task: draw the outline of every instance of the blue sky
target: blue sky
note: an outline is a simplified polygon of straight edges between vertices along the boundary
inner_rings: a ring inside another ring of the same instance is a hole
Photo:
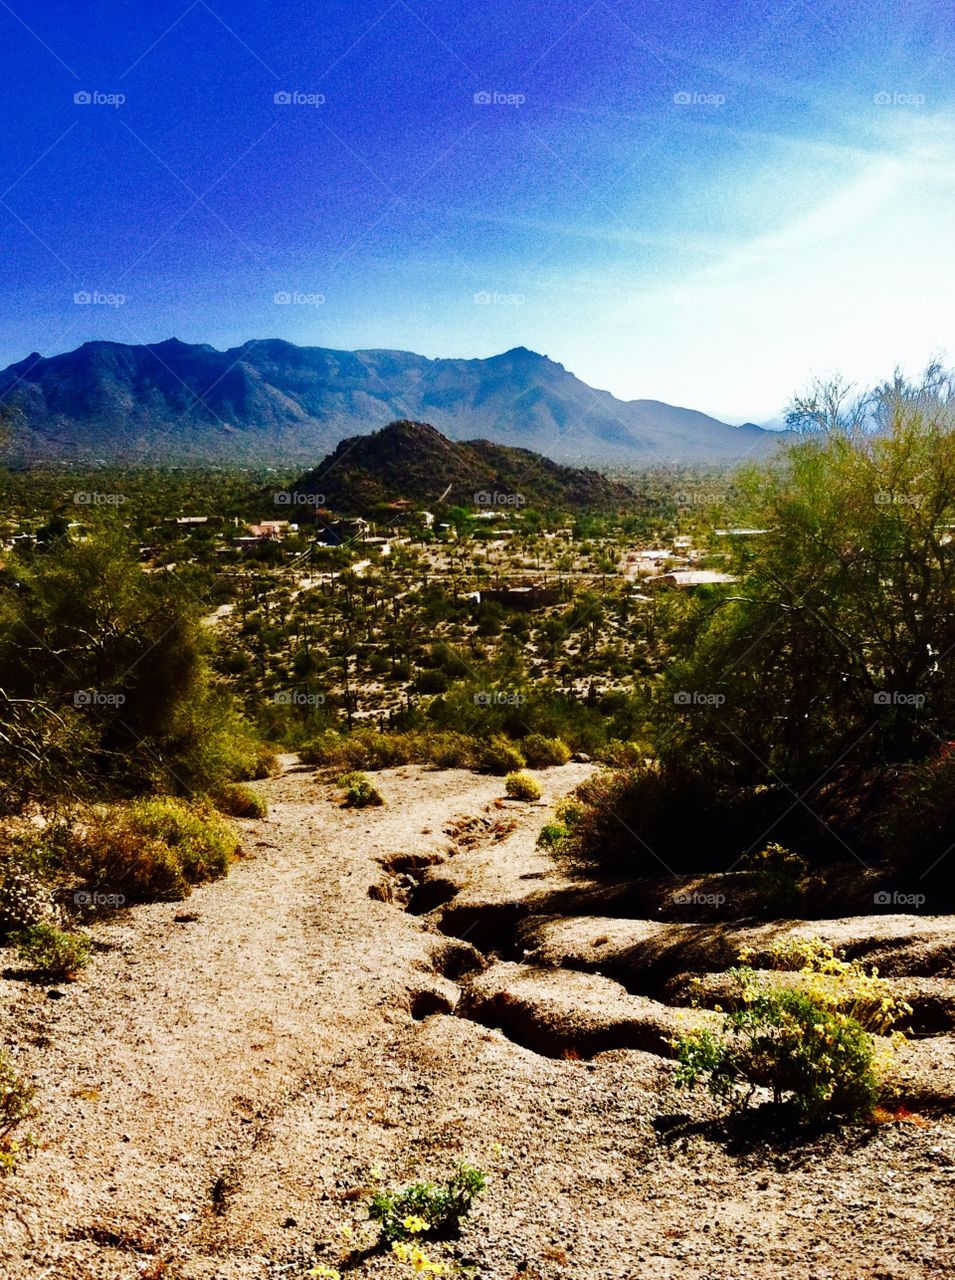
[[[143,343],[173,336],[223,347],[266,335],[322,346],[404,348],[432,356],[484,356],[525,344],[623,398],[659,398],[735,420],[772,418],[811,375],[839,370],[862,383],[955,351],[955,106],[952,26],[937,5],[664,3],[419,0],[358,3],[244,0],[92,0],[84,5],[0,0],[4,76],[0,85],[0,363],[65,350],[93,337]]]

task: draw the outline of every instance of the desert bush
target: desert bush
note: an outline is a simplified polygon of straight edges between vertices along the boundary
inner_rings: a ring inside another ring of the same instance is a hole
[[[788,971],[788,979],[782,983],[744,964],[729,971],[736,988],[734,1009],[724,1015],[722,1032],[697,1029],[675,1040],[678,1084],[685,1087],[704,1080],[712,1094],[732,1107],[746,1107],[760,1087],[770,1090],[775,1103],[787,1102],[801,1119],[814,1120],[831,1117],[859,1117],[868,1115],[881,1093],[880,1077],[889,1059],[877,1050],[874,1036],[887,1034],[895,1022],[911,1012],[875,973],[867,973],[858,961],[844,961],[816,939],[798,939],[772,949],[769,959],[774,968]],[[751,952],[743,951],[740,960],[749,961]]]
[[[556,852],[569,835],[569,829],[565,824],[559,821],[553,821],[544,825],[538,835],[536,842],[537,846]]]
[[[90,938],[80,932],[66,932],[49,923],[40,922],[15,935],[14,939],[21,959],[38,974],[56,980],[70,980],[88,964],[91,946]]]
[[[472,1165],[461,1163],[445,1185],[426,1182],[417,1182],[396,1190],[376,1192],[369,1206],[369,1217],[380,1224],[382,1240],[388,1243],[406,1241],[417,1235],[440,1235],[455,1232],[462,1218],[469,1213],[474,1199],[486,1186],[486,1174]]]
[[[644,766],[653,753],[646,743],[611,738],[594,749],[594,759],[613,768],[635,768]]]
[[[507,796],[513,799],[528,801],[535,801],[541,798],[541,788],[536,779],[524,772],[511,772],[505,777],[505,789]]]
[[[955,841],[955,743],[946,743],[931,758],[900,770],[887,783],[887,794],[880,806],[875,823],[875,843],[880,853],[895,873],[906,879],[919,879],[933,870]],[[946,877],[943,869],[937,878],[941,892],[951,894],[951,888],[945,884]]]
[[[645,875],[665,867],[680,873],[727,867],[752,838],[744,821],[743,798],[729,787],[719,785],[705,773],[675,765],[641,765],[634,770],[600,771],[577,788],[576,795],[580,806],[571,836],[563,851],[576,860],[612,874]],[[756,835],[768,825],[753,823]]]
[[[800,902],[803,892],[803,882],[808,868],[805,860],[778,843],[770,843],[757,853],[747,854],[740,860],[739,870],[750,874],[765,905],[781,911],[791,910]]]
[[[13,1172],[24,1146],[34,1145],[29,1136],[23,1144],[15,1140],[12,1135],[14,1128],[35,1114],[33,1103],[35,1087],[26,1082],[14,1068],[5,1052],[0,1051],[0,1174],[5,1175]]]
[[[479,745],[472,739],[463,734],[451,732],[437,733],[424,732],[420,735],[423,757],[438,768],[475,768],[479,754]]]
[[[232,782],[242,782],[270,776],[280,770],[273,746],[262,741],[226,698],[211,691],[197,699],[195,705],[183,708],[165,745],[174,764],[171,770],[164,762],[152,762],[144,772],[148,782],[143,789],[162,792],[213,793]]]
[[[234,764],[230,772],[231,777],[240,782],[264,779],[278,774],[281,767],[275,749],[271,744],[259,741],[251,736],[233,739],[234,757]]]
[[[300,749],[301,759],[308,764],[354,770],[376,770],[414,762],[417,757],[417,746],[413,734],[387,734],[368,729],[359,729],[347,734],[328,729]]]
[[[235,784],[222,789],[216,796],[216,806],[223,812],[233,817],[264,819],[268,814],[268,803],[258,792],[244,784]]]
[[[567,744],[560,738],[548,738],[541,734],[534,733],[529,735],[521,741],[520,748],[529,766],[535,768],[541,768],[566,764],[570,758],[571,752]]]
[[[154,788],[203,790],[234,776],[250,753],[252,734],[212,678],[208,629],[200,626],[201,606],[184,573],[144,574],[131,536],[119,523],[104,516],[84,541],[61,537],[15,564],[19,590],[0,592],[0,683],[7,705],[0,718],[16,727],[0,746],[0,764],[22,755],[22,775],[32,781],[18,802],[51,792],[85,795],[104,786],[131,794]],[[57,654],[58,662],[39,663],[34,658],[39,648]]]
[[[352,772],[342,776],[339,780],[339,786],[343,788],[345,793],[344,806],[359,808],[380,806],[385,803],[380,793],[365,774],[360,772]]]
[[[495,735],[482,747],[479,758],[479,766],[483,771],[502,775],[521,770],[526,764],[525,758],[517,746],[502,735]]]
[[[43,923],[56,924],[60,919],[60,913],[55,904],[49,882],[45,876],[35,870],[7,863],[0,872],[0,936],[7,936]]]
[[[189,895],[192,885],[224,876],[240,844],[232,828],[208,806],[162,797],[109,807],[95,814],[85,829],[78,833],[74,855],[76,868],[92,887],[121,892],[130,900],[178,899]]]
[[[450,682],[446,673],[442,669],[433,668],[421,671],[415,679],[415,688],[419,693],[432,695],[445,693],[449,687]]]
[[[47,806],[55,804],[67,794],[78,796],[83,795],[90,785],[90,771],[76,762],[89,760],[90,747],[95,746],[95,736],[76,712],[68,708],[60,713],[40,697],[11,697],[0,687],[0,814],[16,814],[33,802]],[[0,631],[3,625],[3,617],[0,611]]]

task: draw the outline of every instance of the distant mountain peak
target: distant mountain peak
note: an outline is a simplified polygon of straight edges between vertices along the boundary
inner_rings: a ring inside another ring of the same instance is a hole
[[[36,353],[0,372],[0,398],[21,410],[6,455],[19,461],[89,459],[169,461],[312,462],[344,438],[368,433],[388,424],[432,445],[479,437],[499,445],[526,448],[562,462],[641,463],[729,462],[770,453],[780,433],[733,427],[697,411],[650,401],[622,401],[592,388],[550,358],[521,345],[487,359],[432,358],[394,349],[339,350],[298,346],[279,338],[253,339],[228,351],[171,337],[149,346],[92,340],[73,351],[44,358]]]

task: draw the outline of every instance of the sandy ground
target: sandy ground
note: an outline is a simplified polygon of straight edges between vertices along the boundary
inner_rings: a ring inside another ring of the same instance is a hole
[[[267,820],[241,823],[246,854],[225,880],[196,891],[186,902],[137,907],[95,927],[100,947],[82,980],[50,989],[3,978],[3,1038],[21,1070],[38,1083],[37,1154],[1,1184],[0,1275],[15,1280],[269,1280],[302,1276],[318,1262],[369,1278],[412,1273],[387,1255],[349,1260],[343,1226],[362,1234],[370,1185],[446,1174],[461,1157],[493,1170],[491,1183],[449,1254],[490,1280],[646,1280],[888,1280],[955,1275],[955,1135],[951,1115],[861,1127],[789,1147],[718,1127],[706,1101],[674,1091],[670,1062],[640,1048],[614,1048],[585,1060],[525,1048],[499,1029],[449,1012],[469,1008],[469,951],[440,933],[443,912],[416,898],[417,863],[448,858],[447,866],[516,868],[525,857],[534,879],[533,839],[548,810],[501,802],[501,779],[408,767],[377,775],[387,806],[360,812],[340,809],[335,789],[296,769],[261,785],[273,808]],[[574,787],[588,768],[573,765],[541,774],[547,802]]]

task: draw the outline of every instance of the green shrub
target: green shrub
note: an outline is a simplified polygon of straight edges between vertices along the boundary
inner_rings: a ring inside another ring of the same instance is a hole
[[[874,1042],[852,1018],[840,1018],[802,993],[785,988],[758,994],[749,1003],[727,1016],[729,1036],[721,1037],[705,1029],[687,1034],[678,1044],[678,1084],[687,1085],[704,1076],[714,1096],[745,1107],[759,1086],[771,1089],[776,1104],[787,1099],[801,1116],[811,1120],[826,1114],[853,1117],[867,1116],[879,1097],[879,1085],[874,1069]]]
[[[733,1106],[746,1107],[759,1087],[770,1090],[775,1103],[787,1102],[801,1119],[816,1120],[828,1117],[861,1117],[870,1113],[881,1092],[880,1075],[888,1060],[877,1054],[874,1034],[885,1035],[897,1019],[911,1013],[910,1007],[894,997],[888,985],[875,973],[867,974],[858,961],[843,961],[817,939],[798,939],[775,947],[769,955],[775,967],[792,970],[786,982],[769,979],[745,965],[729,971],[735,985],[734,1008],[724,1016],[722,1033],[700,1028],[676,1039],[677,1083],[685,1087],[704,1080],[713,1095]]]
[[[640,875],[658,871],[662,864],[677,872],[706,870],[729,863],[738,855],[739,824],[736,820],[735,799],[704,774],[677,766],[642,765],[632,771],[602,771],[587,779],[575,792],[581,807],[564,852],[575,859],[612,874]]]
[[[339,784],[345,791],[344,806],[359,808],[380,806],[385,803],[380,793],[365,774],[360,772],[352,772],[342,776],[339,780]]]
[[[0,1174],[5,1175],[13,1172],[23,1148],[35,1145],[29,1136],[23,1144],[13,1139],[12,1132],[16,1126],[35,1114],[33,1103],[35,1087],[27,1083],[15,1070],[5,1052],[0,1051]]]
[[[482,749],[479,759],[480,768],[486,772],[503,775],[522,769],[526,763],[523,753],[509,740],[501,735],[494,735]]]
[[[348,735],[329,729],[303,746],[300,751],[301,760],[308,764],[354,770],[376,770],[414,762],[417,757],[417,744],[411,734],[386,734],[372,730],[358,729]]]
[[[552,854],[562,854],[563,848],[571,836],[585,811],[584,806],[573,796],[566,796],[557,803],[552,822],[545,823],[538,837],[538,849],[549,849]]]
[[[596,760],[613,768],[636,768],[644,765],[653,754],[652,750],[644,743],[611,738],[596,748],[593,754]]]
[[[585,811],[583,803],[574,795],[562,797],[555,807],[555,817],[558,822],[566,827],[568,834],[572,832],[581,820]]]
[[[553,821],[544,825],[538,835],[536,842],[537,846],[556,852],[569,835],[569,829],[563,822]]]
[[[92,888],[123,893],[129,900],[179,899],[188,895],[192,885],[224,876],[239,847],[239,839],[229,825],[208,806],[163,797],[141,800],[126,806],[113,806],[95,816],[85,831],[78,836],[75,857],[77,870],[84,876]]]
[[[382,1239],[387,1242],[400,1241],[427,1234],[440,1235],[455,1232],[462,1218],[469,1214],[474,1199],[486,1186],[486,1175],[480,1170],[466,1163],[461,1163],[445,1186],[421,1181],[393,1191],[379,1191],[372,1199],[369,1209],[369,1218],[380,1223]]]
[[[442,669],[425,669],[418,674],[415,681],[415,689],[421,694],[442,694],[448,690],[450,683],[448,676]]]
[[[505,781],[505,790],[508,797],[519,800],[528,801],[535,801],[541,798],[541,789],[537,780],[527,773],[519,772],[512,772],[507,775]]]
[[[566,764],[570,758],[571,750],[561,738],[548,738],[541,734],[534,733],[524,738],[520,745],[528,766],[535,768],[541,768]]]
[[[763,902],[767,906],[780,911],[789,911],[802,900],[804,879],[808,868],[804,859],[777,843],[770,843],[758,853],[744,855],[738,869],[751,875]]]
[[[258,780],[274,776],[282,770],[275,748],[270,744],[254,740],[248,742],[241,740],[235,741],[235,763],[231,776],[238,782]]]
[[[0,936],[7,936],[41,923],[55,924],[60,916],[53,899],[48,877],[36,870],[12,862],[4,865],[0,874]]]
[[[952,901],[952,879],[942,864],[943,857],[955,841],[955,744],[945,743],[939,751],[928,760],[901,769],[887,782],[887,794],[881,803],[876,817],[874,842],[879,852],[894,872],[906,881],[920,880],[922,890],[929,884],[939,910]]]
[[[422,758],[439,768],[475,768],[479,752],[478,744],[472,739],[463,734],[451,732],[434,733],[426,732],[420,735]]]
[[[268,816],[268,803],[258,792],[244,784],[235,784],[221,790],[216,797],[217,807],[223,812],[233,817],[260,819]]]
[[[66,932],[49,923],[37,923],[14,937],[20,957],[28,966],[39,974],[55,980],[69,980],[85,967],[89,960],[91,942],[87,936],[79,932]]]

